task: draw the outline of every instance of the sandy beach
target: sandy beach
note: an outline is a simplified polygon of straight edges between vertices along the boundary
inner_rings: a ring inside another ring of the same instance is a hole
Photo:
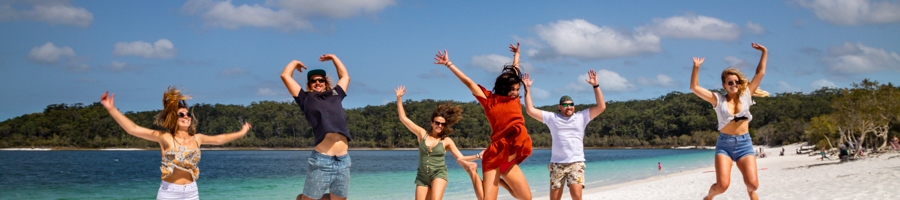
[[[761,199],[890,199],[900,196],[900,153],[890,153],[873,156],[859,160],[841,163],[835,156],[830,160],[819,160],[820,156],[809,156],[805,154],[794,154],[799,145],[784,146],[786,156],[777,156],[782,147],[763,148],[769,157],[757,159],[758,163],[759,187],[757,193]],[[715,182],[715,174],[712,165],[713,161],[710,157],[710,167],[682,172],[596,188],[587,188],[584,192],[584,199],[702,199],[707,193],[709,186]],[[730,186],[726,192],[716,197],[716,199],[748,199],[743,179],[736,165],[733,165]],[[567,190],[562,199],[570,199]],[[546,195],[534,199],[550,199]]]

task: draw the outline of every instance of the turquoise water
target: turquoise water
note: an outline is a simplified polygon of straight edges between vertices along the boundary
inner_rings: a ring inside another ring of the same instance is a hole
[[[159,151],[0,151],[0,199],[154,199],[159,185]],[[291,199],[302,192],[305,169],[304,163],[310,151],[204,151],[200,177],[197,181],[202,199]],[[592,188],[704,167],[712,165],[713,150],[638,149],[587,149],[586,188]],[[417,151],[351,151],[352,161],[350,199],[411,199],[415,188],[414,181],[417,164]],[[549,174],[546,167],[549,161],[550,149],[538,149],[520,166],[525,174],[534,196],[546,195],[549,189]],[[447,159],[450,179],[443,199],[475,199],[469,177],[455,162],[453,157],[448,155]],[[500,199],[510,199],[506,191],[500,190]],[[464,155],[476,154],[479,150],[463,150]],[[657,170],[657,162],[662,162],[663,170]]]

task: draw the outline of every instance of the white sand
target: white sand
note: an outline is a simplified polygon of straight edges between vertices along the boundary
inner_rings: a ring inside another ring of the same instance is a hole
[[[759,182],[757,193],[760,199],[895,199],[900,197],[900,153],[889,153],[849,162],[839,163],[835,155],[831,160],[817,160],[821,156],[796,155],[795,150],[799,145],[784,146],[786,156],[777,156],[782,147],[764,149],[769,158],[757,159]],[[710,166],[701,169],[654,177],[646,179],[597,188],[589,188],[584,191],[584,199],[701,199],[707,194],[709,186],[716,182],[714,167]],[[714,199],[748,199],[742,176],[736,165],[733,165],[730,186],[726,192]],[[562,199],[570,199],[567,188]],[[534,199],[550,199],[546,195]]]

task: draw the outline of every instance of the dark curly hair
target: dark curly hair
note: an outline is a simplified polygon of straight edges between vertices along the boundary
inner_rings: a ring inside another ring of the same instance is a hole
[[[502,95],[503,96],[508,96],[509,92],[513,90],[513,85],[518,83],[521,87],[522,80],[520,76],[520,72],[518,68],[512,65],[505,65],[500,75],[496,79],[493,90],[492,90],[494,94]],[[525,92],[527,93],[527,89]]]
[[[462,114],[461,114],[463,110],[458,105],[454,106],[449,103],[443,105],[439,105],[433,112],[431,116],[431,122],[434,122],[435,117],[443,117],[446,121],[445,120],[446,125],[438,135],[438,137],[442,140],[454,131],[449,127],[457,122],[462,119]]]

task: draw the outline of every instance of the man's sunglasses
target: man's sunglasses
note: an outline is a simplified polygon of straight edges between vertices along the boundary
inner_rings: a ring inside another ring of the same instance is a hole
[[[193,118],[191,117],[193,117],[191,113],[178,113],[178,115],[180,118],[184,118],[185,116]]]
[[[733,86],[735,84],[741,84],[743,83],[739,80],[735,80],[737,81],[730,81],[726,82],[729,86]]]
[[[558,105],[561,105],[559,106],[568,107],[574,107],[575,104],[573,103],[563,103]]]
[[[317,78],[315,79],[310,79],[310,81],[308,82],[313,83],[317,83],[315,82],[322,83],[326,83],[326,79],[322,78]]]

